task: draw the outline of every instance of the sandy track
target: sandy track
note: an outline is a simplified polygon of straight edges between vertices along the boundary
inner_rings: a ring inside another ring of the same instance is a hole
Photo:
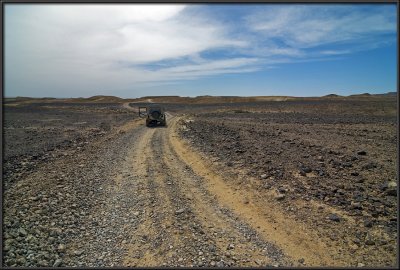
[[[168,127],[153,128],[134,125],[124,132],[135,134],[135,142],[129,145],[124,161],[114,170],[115,184],[109,190],[106,213],[112,213],[117,209],[124,209],[124,217],[131,217],[135,219],[134,226],[117,220],[114,224],[123,224],[123,228],[115,228],[124,232],[125,241],[117,246],[124,252],[118,265],[131,266],[293,266],[300,265],[297,260],[303,258],[307,265],[334,265],[326,248],[314,238],[313,234],[299,228],[274,212],[268,205],[253,202],[249,204],[243,203],[243,198],[251,198],[251,194],[246,194],[242,191],[238,192],[224,182],[223,177],[212,171],[211,167],[178,138],[175,132],[178,118],[168,115]],[[113,217],[119,219],[118,214]],[[131,205],[127,207],[126,202]]]
[[[187,164],[180,160],[169,140],[171,129],[174,125],[175,119],[171,118],[169,122],[171,127],[162,128],[145,129],[132,158],[132,163],[137,175],[139,183],[143,183],[144,187],[138,196],[146,200],[146,208],[140,224],[137,230],[132,232],[132,243],[126,245],[127,252],[123,264],[129,266],[149,266],[166,265],[170,266],[211,265],[219,266],[228,265],[280,265],[289,263],[278,248],[260,238],[254,230],[247,224],[239,219],[228,209],[221,207],[216,199],[207,191],[202,178],[195,174]],[[139,158],[142,162],[138,163]]]

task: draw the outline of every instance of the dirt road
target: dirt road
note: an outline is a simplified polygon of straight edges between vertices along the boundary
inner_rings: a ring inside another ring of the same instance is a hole
[[[234,213],[219,202],[207,188],[205,180],[194,171],[189,164],[185,163],[178,155],[174,144],[178,142],[174,130],[177,119],[168,114],[169,124],[167,128],[146,128],[143,124],[125,132],[135,140],[128,147],[124,160],[115,169],[115,184],[108,187],[106,209],[102,208],[98,209],[107,220],[113,220],[114,232],[119,231],[125,236],[116,246],[122,251],[121,261],[116,265],[133,266],[214,266],[241,265],[245,266],[256,265],[291,265],[289,258],[275,245],[265,240],[248,224],[237,217]],[[126,222],[126,218],[130,220],[134,222]]]
[[[323,245],[297,228],[299,234],[287,239],[287,235],[293,227],[281,228],[283,219],[271,222],[270,218],[278,216],[269,209],[260,209],[258,205],[243,203],[244,194],[235,194],[235,190],[224,183],[222,178],[207,168],[199,156],[195,156],[178,138],[175,132],[177,119],[168,115],[169,123],[167,128],[147,128],[140,124],[125,131],[132,141],[128,143],[125,155],[113,171],[115,182],[107,188],[105,208],[99,208],[96,214],[101,214],[107,222],[101,228],[113,228],[114,234],[124,236],[106,251],[117,250],[121,252],[120,261],[115,261],[115,265],[134,266],[281,266],[299,265],[298,260],[306,261],[307,265],[330,265],[334,264],[325,251]],[[287,250],[281,249],[280,244]]]

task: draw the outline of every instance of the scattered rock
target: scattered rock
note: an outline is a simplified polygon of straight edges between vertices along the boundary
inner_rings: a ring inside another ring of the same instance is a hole
[[[235,248],[234,244],[230,244],[227,246],[227,250],[231,250]]]
[[[351,202],[351,209],[356,209],[361,210],[362,208],[361,203],[359,202]]]
[[[180,209],[174,212],[177,214],[181,214],[185,212],[185,209],[182,208]]]
[[[64,244],[60,244],[57,248],[58,251],[62,252],[66,250],[66,246]]]
[[[279,187],[278,190],[278,192],[283,193],[285,193],[289,190],[288,189],[283,187]]]
[[[83,250],[76,250],[75,252],[74,250],[74,255],[79,256],[83,254]]]
[[[396,189],[397,187],[397,182],[395,181],[390,181],[389,183],[388,181],[387,187],[390,189]]]
[[[366,245],[375,245],[375,242],[371,239],[367,239],[365,242]]]
[[[18,231],[19,235],[22,236],[26,236],[28,234],[24,228],[20,228]]]
[[[310,173],[312,171],[311,168],[307,167],[301,167],[300,170],[305,173]]]
[[[57,267],[61,266],[61,265],[63,261],[60,259],[56,259],[53,265],[53,267]]]
[[[329,215],[328,218],[329,220],[337,222],[340,222],[341,218],[340,220],[340,217],[336,214],[333,213]]]
[[[362,166],[362,170],[370,170],[376,168],[377,168],[377,164],[374,163],[374,162],[370,162]]]
[[[224,262],[222,261],[218,261],[216,264],[217,267],[224,267]]]
[[[393,189],[387,189],[385,193],[387,196],[397,196],[397,189],[395,189],[391,188]]]
[[[372,220],[368,219],[367,219],[365,220],[364,221],[364,227],[371,228],[373,224]]]

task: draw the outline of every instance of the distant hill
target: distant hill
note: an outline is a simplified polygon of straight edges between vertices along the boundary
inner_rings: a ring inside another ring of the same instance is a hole
[[[16,97],[4,97],[3,99],[6,104],[26,104],[39,102],[44,103],[58,101],[56,102],[77,103],[122,103],[126,102],[135,103],[162,103],[207,104],[237,103],[256,102],[283,101],[328,99],[337,100],[374,99],[392,99],[397,97],[397,92],[389,92],[382,94],[373,94],[367,93],[359,94],[355,94],[347,96],[343,96],[332,93],[321,97],[304,97],[282,96],[250,96],[246,97],[236,96],[215,96],[205,95],[193,97],[183,97],[175,95],[167,96],[148,96],[137,98],[128,98],[124,99],[116,96],[98,95],[87,98],[80,97],[78,98],[57,98],[45,97],[41,98],[23,97],[20,96]]]
[[[349,95],[348,97],[366,98],[370,98],[383,97],[393,97],[397,96],[397,92],[386,92],[388,93],[380,94],[372,94],[368,93],[358,94]]]
[[[335,94],[329,94],[322,97],[332,98],[341,97],[342,97],[342,96]]]
[[[115,96],[109,96],[99,95],[95,95],[97,96],[93,96],[86,99],[87,101],[100,102],[118,102],[123,101],[123,99]]]
[[[397,96],[397,92],[386,92],[388,93],[381,94],[377,94],[377,96]]]
[[[372,95],[369,93],[363,93],[361,94],[357,94],[349,95],[349,97],[369,97]]]

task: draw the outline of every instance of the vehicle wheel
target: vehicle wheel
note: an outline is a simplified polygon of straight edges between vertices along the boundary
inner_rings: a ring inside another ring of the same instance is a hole
[[[153,118],[158,119],[160,117],[160,113],[157,111],[155,111],[151,113],[151,115]]]

